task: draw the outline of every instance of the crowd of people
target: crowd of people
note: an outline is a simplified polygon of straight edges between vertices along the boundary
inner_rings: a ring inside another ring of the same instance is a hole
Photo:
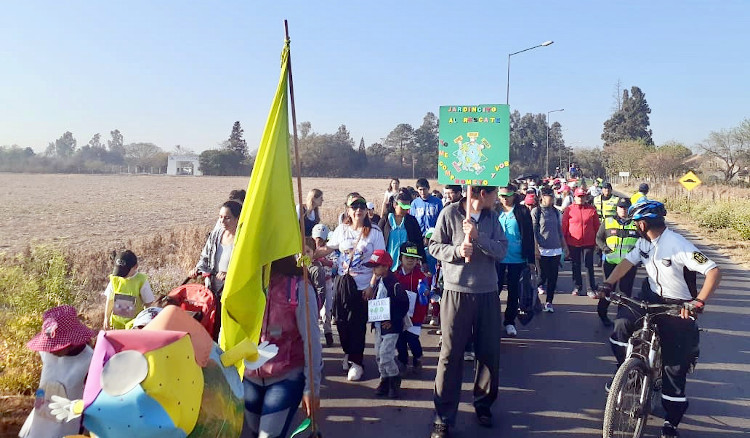
[[[334,228],[322,223],[323,191],[314,188],[296,211],[304,226],[309,284],[303,284],[303,270],[292,256],[272,263],[266,313],[274,319],[264,327],[260,340],[277,344],[281,353],[271,360],[274,366],[245,373],[245,436],[286,436],[297,406],[302,403],[308,415],[317,409],[322,368],[322,348],[335,348],[334,323],[343,353],[341,365],[348,381],[361,380],[368,362],[365,357],[365,338],[369,328],[375,331],[375,363],[381,378],[373,396],[400,398],[402,378],[421,371],[423,351],[420,340],[423,325],[433,324],[442,338],[435,382],[432,438],[446,438],[456,421],[465,359],[475,360],[473,403],[479,425],[493,426],[491,407],[497,397],[501,336],[518,337],[519,300],[523,292],[523,276],[537,278],[531,293],[544,298],[543,311],[551,314],[561,267],[570,259],[573,283],[570,294],[598,299],[597,313],[603,325],[614,328],[610,341],[619,365],[623,361],[628,339],[634,328],[634,318],[619,311],[615,322],[608,317],[607,293],[617,290],[631,297],[638,264],[645,265],[648,276],[643,299],[658,302],[677,300],[700,308],[719,283],[717,266],[682,237],[665,228],[663,204],[649,200],[647,183],[633,197],[617,197],[608,182],[565,177],[561,174],[544,179],[526,178],[501,187],[473,186],[467,203],[466,187],[446,185],[442,192],[431,189],[428,179],[417,179],[414,187],[402,187],[398,178],[391,179],[379,207],[356,192],[349,193]],[[108,287],[103,330],[142,327],[156,300],[145,275],[138,272],[137,256],[128,250],[118,254]],[[217,302],[221,300],[245,193],[234,190],[219,209],[218,219],[189,277],[201,276]],[[664,342],[675,341],[675,348],[665,347],[664,405],[667,413],[662,437],[677,436],[676,428],[688,405],[684,394],[685,378],[697,341],[689,321],[665,324]],[[58,351],[42,348],[37,337],[28,347],[62,356],[92,354],[82,346],[94,335],[72,320],[77,337]],[[683,269],[706,275],[707,281],[699,293],[687,276],[681,277]],[[307,330],[318,340],[321,332],[325,343],[306,344]],[[604,282],[598,282],[594,264],[602,267]],[[318,325],[304,325],[305,310]],[[387,312],[372,312],[373,303],[387,307]],[[306,310],[300,305],[306,293],[312,305]],[[500,299],[504,290],[507,295],[503,314]]]

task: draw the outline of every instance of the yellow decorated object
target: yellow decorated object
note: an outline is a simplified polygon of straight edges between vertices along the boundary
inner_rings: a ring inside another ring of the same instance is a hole
[[[194,428],[198,418],[204,385],[203,372],[196,362],[194,356],[194,350],[189,336],[184,336],[179,340],[161,348],[144,353],[149,365],[149,372],[142,384],[144,392],[159,402],[176,426],[189,434]]]

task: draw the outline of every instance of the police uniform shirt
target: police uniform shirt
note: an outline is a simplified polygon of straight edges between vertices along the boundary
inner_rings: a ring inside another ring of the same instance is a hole
[[[690,242],[682,236],[667,228],[659,237],[650,242],[643,238],[639,238],[635,247],[625,258],[634,265],[642,262],[647,272],[651,289],[657,294],[665,298],[688,301],[693,299],[685,280],[683,268],[700,273],[704,275],[710,270],[717,267],[716,263],[708,258],[702,253]]]

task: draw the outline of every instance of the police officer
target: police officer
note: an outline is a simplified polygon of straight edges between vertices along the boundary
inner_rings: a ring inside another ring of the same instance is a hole
[[[616,208],[619,198],[613,195],[611,183],[607,182],[602,185],[601,189],[601,193],[594,197],[593,204],[596,208],[600,219],[600,223],[604,223],[605,218],[611,218],[616,216]],[[596,263],[597,267],[602,267],[602,254],[601,249],[597,246],[596,255]]]
[[[598,231],[596,238],[597,247],[604,253],[604,259],[603,269],[605,278],[609,276],[615,268],[635,246],[639,235],[635,225],[628,216],[628,210],[631,205],[628,198],[620,198],[617,204],[615,217],[605,217]],[[630,298],[637,270],[634,265],[613,287],[614,291],[619,284],[619,290]],[[609,301],[605,298],[600,298],[597,308],[597,313],[606,327],[610,327],[614,324],[607,316]]]
[[[643,263],[648,275],[639,298],[652,303],[686,303],[680,318],[666,315],[656,318],[662,344],[662,366],[663,370],[662,403],[666,413],[661,438],[679,437],[677,428],[688,406],[685,390],[687,372],[697,357],[699,338],[697,325],[690,315],[702,311],[707,300],[719,285],[721,274],[716,264],[702,253],[688,240],[666,227],[664,217],[667,211],[661,202],[647,200],[631,206],[628,212],[640,236],[634,248],[616,267],[599,289],[601,294],[609,294],[613,289],[613,285],[620,280],[638,263]],[[635,316],[620,308],[610,340],[618,365],[624,361],[628,339],[635,328]],[[706,278],[699,292],[696,286],[695,272],[703,274]]]

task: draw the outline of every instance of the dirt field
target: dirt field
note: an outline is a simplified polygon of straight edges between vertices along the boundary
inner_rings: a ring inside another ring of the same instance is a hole
[[[218,217],[218,209],[231,189],[247,189],[249,177],[206,177],[54,175],[18,174],[0,174],[0,251],[18,252],[30,243],[41,242],[82,247],[121,248],[130,239],[158,234],[182,225],[203,225],[208,229]],[[304,178],[303,183],[303,197],[312,188],[323,189],[325,201],[321,213],[325,223],[333,225],[337,214],[342,211],[346,193],[358,190],[366,199],[376,201],[378,209],[389,180],[371,179],[344,179]],[[415,184],[410,180],[404,180],[403,184]]]

